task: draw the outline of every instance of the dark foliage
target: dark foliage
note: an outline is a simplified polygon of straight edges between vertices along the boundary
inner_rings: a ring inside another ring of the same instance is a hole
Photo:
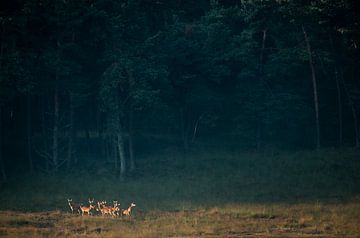
[[[131,0],[127,1],[93,0],[21,0],[13,1],[8,0],[0,2],[0,153],[1,181],[19,173],[74,171],[83,164],[90,166],[110,162],[122,179],[128,173],[136,171],[138,165],[135,158],[167,148],[180,148],[186,152],[198,147],[256,151],[309,149],[327,147],[359,146],[360,82],[358,78],[360,67],[360,15],[356,2],[351,0],[327,1],[193,1]]]

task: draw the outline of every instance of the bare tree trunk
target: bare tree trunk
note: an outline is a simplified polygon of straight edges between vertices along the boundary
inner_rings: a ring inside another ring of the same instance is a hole
[[[134,134],[133,130],[134,112],[134,101],[132,97],[130,97],[129,111],[128,120],[129,142],[128,146],[129,151],[130,169],[131,172],[135,170],[135,160],[134,155],[133,140]],[[128,69],[127,72],[128,73],[130,94],[131,94],[134,92],[135,88],[135,79],[133,73],[131,69]]]
[[[5,165],[3,160],[2,139],[2,109],[1,100],[0,103],[0,170],[3,181],[7,181],[7,177],[5,169]],[[5,48],[4,45],[3,37],[1,37],[2,41],[1,39],[0,54],[0,68],[1,70],[3,60],[4,48]],[[1,31],[2,29],[1,35],[4,36],[5,30],[5,28],[3,24]]]
[[[73,163],[74,149],[74,140],[75,136],[74,127],[74,109],[75,111],[74,104],[74,95],[70,90],[69,92],[69,135],[68,142],[67,161],[66,159],[67,165],[67,169],[69,169]],[[71,40],[74,45],[75,39],[75,33],[73,30],[72,34],[72,38]]]
[[[44,99],[47,98],[47,95],[41,95],[40,98],[40,105],[39,105],[41,109],[41,131],[42,137],[41,135],[42,141],[42,150],[48,152],[49,147],[49,143],[48,139],[49,139],[47,124],[46,115],[50,107],[49,106],[49,102]],[[50,170],[50,166],[51,168],[50,161],[51,163],[50,159],[52,158],[48,157],[50,158],[45,158],[45,169],[48,173]]]
[[[343,143],[343,114],[342,103],[341,90],[339,76],[338,66],[334,44],[333,38],[331,33],[330,31],[329,36],[331,45],[331,49],[333,54],[334,59],[335,71],[335,78],[337,93],[338,112],[339,132],[339,146],[342,147]]]
[[[187,152],[189,149],[189,143],[188,126],[188,116],[187,111],[184,107],[182,110],[181,108],[180,114],[181,124],[182,138],[184,151]]]
[[[124,148],[124,144],[122,132],[120,132],[122,131],[118,132],[117,137],[118,150],[120,162],[120,178],[123,180],[125,178],[126,168],[126,161]]]
[[[105,152],[105,157],[107,161],[109,161],[111,157],[111,144],[108,136],[104,135],[103,142],[104,140]]]
[[[53,135],[52,156],[52,160],[53,172],[55,173],[58,171],[59,167],[59,126],[60,122],[59,113],[59,91],[60,69],[60,59],[61,61],[60,48],[61,44],[59,40],[58,39],[56,47],[57,53],[57,57],[55,77],[55,83],[54,102],[54,106],[53,127]]]
[[[28,93],[27,98],[27,104],[26,102],[27,108],[27,115],[26,119],[27,129],[27,154],[28,158],[29,168],[30,173],[34,172],[33,171],[33,164],[32,153],[31,132],[32,134],[31,125],[31,97]]]
[[[260,88],[263,84],[264,83],[263,74],[264,58],[265,46],[267,35],[267,29],[264,29],[263,31],[262,44],[260,54],[259,67],[258,71],[259,77],[259,86]],[[263,126],[262,119],[260,113],[261,112],[258,112],[256,136],[256,147],[257,151],[260,151],[263,143]]]
[[[5,169],[5,165],[3,160],[3,156],[2,152],[3,154],[2,145],[2,107],[0,104],[0,169],[2,180],[5,181],[7,180],[7,177]]]
[[[57,84],[55,89],[54,96],[54,110],[53,129],[53,140],[52,153],[53,171],[56,172],[57,172],[59,163],[59,159],[58,157],[59,153],[58,149],[59,149],[58,141],[59,127],[59,95],[58,88]],[[56,78],[58,78],[58,75],[56,75]]]
[[[353,121],[355,136],[355,144],[356,148],[358,148],[360,147],[359,134],[358,122],[358,118],[355,106],[352,98],[351,97],[350,93],[343,77],[343,73],[341,73],[341,81],[343,85],[346,96],[349,102],[350,107],[352,112]]]
[[[129,150],[130,168],[130,172],[134,171],[135,169],[135,160],[134,156],[133,141],[134,134],[133,127],[133,106],[131,103],[129,111]]]
[[[263,30],[262,45],[260,55],[260,59],[259,70],[261,81],[263,80],[263,73],[264,59],[265,45],[267,37],[267,29],[265,29]]]
[[[343,113],[342,106],[341,91],[339,79],[337,67],[335,65],[335,77],[337,92],[337,97],[338,109],[338,113],[339,131],[339,146],[342,147],[343,143],[343,120],[342,115]]]
[[[194,123],[194,127],[191,141],[192,143],[195,142],[196,137],[198,133],[198,129],[200,122],[205,114],[206,113],[203,113],[199,115],[197,119],[196,119]]]
[[[108,159],[106,158],[109,158],[107,143],[105,132],[102,130],[100,135],[101,145],[101,154],[104,158]]]
[[[121,115],[120,111],[121,109],[119,93],[118,89],[114,89],[116,90],[115,95],[116,102],[117,104],[115,110],[115,124],[116,132],[117,146],[120,163],[120,178],[122,181],[125,177],[126,169],[126,159],[124,145],[123,129],[121,119]]]
[[[113,151],[113,155],[114,167],[117,174],[117,172],[119,167],[118,164],[118,148],[117,139],[116,135],[112,136],[113,139],[111,140],[112,142]]]
[[[72,163],[73,163],[73,156],[74,150],[73,152],[74,136],[74,104],[73,99],[74,97],[72,92],[69,92],[69,111],[70,109],[69,116],[69,135],[68,142],[67,161],[67,166],[68,170],[70,168]]]
[[[353,103],[350,103],[353,117],[354,124],[355,138],[355,144],[356,148],[359,148],[360,147],[359,136],[358,120],[357,113],[355,107]]]
[[[92,155],[92,143],[91,139],[90,132],[91,125],[87,125],[85,129],[86,140],[87,144],[86,142],[86,147],[87,155],[90,156]]]
[[[302,28],[306,45],[307,50],[309,59],[309,65],[311,70],[313,89],[314,102],[316,125],[316,148],[317,150],[320,149],[320,128],[319,113],[318,98],[317,81],[316,76],[313,59],[311,47],[308,37],[307,33],[304,26],[302,24]]]

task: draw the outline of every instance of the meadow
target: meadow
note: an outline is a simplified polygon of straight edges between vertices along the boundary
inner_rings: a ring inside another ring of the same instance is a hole
[[[137,162],[139,168],[124,181],[114,178],[111,163],[106,161],[90,163],[80,169],[75,169],[71,172],[55,175],[19,176],[2,185],[0,192],[0,237],[197,237],[360,237],[360,168],[359,151],[349,150],[335,150],[265,153],[217,151],[195,151],[185,154],[172,150],[167,150],[155,155],[140,156]],[[136,203],[132,216],[115,218],[101,216],[97,214],[90,216],[81,216],[71,213],[67,203],[67,198],[87,204],[88,198],[93,198],[97,201],[105,200],[109,202],[118,200],[124,209],[132,202]]]

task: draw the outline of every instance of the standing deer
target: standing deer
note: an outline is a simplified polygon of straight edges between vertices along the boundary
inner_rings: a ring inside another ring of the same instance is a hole
[[[89,206],[84,206],[80,205],[80,208],[82,216],[86,213],[89,215],[92,215],[91,210],[95,208],[94,204],[93,206],[94,199],[92,200],[89,199]]]
[[[113,205],[112,212],[114,217],[118,217],[119,215],[120,207],[120,203],[116,202],[118,201],[113,201]]]
[[[81,210],[80,212],[80,205],[76,203],[74,203],[73,204],[72,199],[67,199],[69,207],[70,207],[72,213],[74,213],[74,211],[77,211],[80,215]]]
[[[133,206],[134,207],[137,205],[133,203],[131,203],[131,205],[126,209],[122,211],[122,214],[126,216],[131,216],[131,211]]]
[[[108,214],[112,216],[113,216],[113,207],[104,205],[107,203],[104,201],[96,203],[98,204],[98,206],[97,210],[101,212],[102,216],[106,215],[104,214]]]

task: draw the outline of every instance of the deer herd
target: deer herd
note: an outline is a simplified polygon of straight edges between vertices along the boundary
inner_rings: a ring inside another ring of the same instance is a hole
[[[67,199],[68,203],[69,206],[72,213],[76,212],[82,215],[81,216],[85,215],[83,214],[90,215],[88,216],[93,215],[93,211],[95,211],[103,216],[108,215],[115,218],[121,216],[126,216],[130,217],[131,215],[132,208],[136,206],[136,204],[135,203],[131,203],[129,207],[126,209],[120,209],[120,203],[117,202],[119,201],[113,201],[113,205],[108,206],[106,201],[99,201],[95,203],[93,198],[88,200],[89,204],[87,205],[79,204],[72,201],[72,199]]]

